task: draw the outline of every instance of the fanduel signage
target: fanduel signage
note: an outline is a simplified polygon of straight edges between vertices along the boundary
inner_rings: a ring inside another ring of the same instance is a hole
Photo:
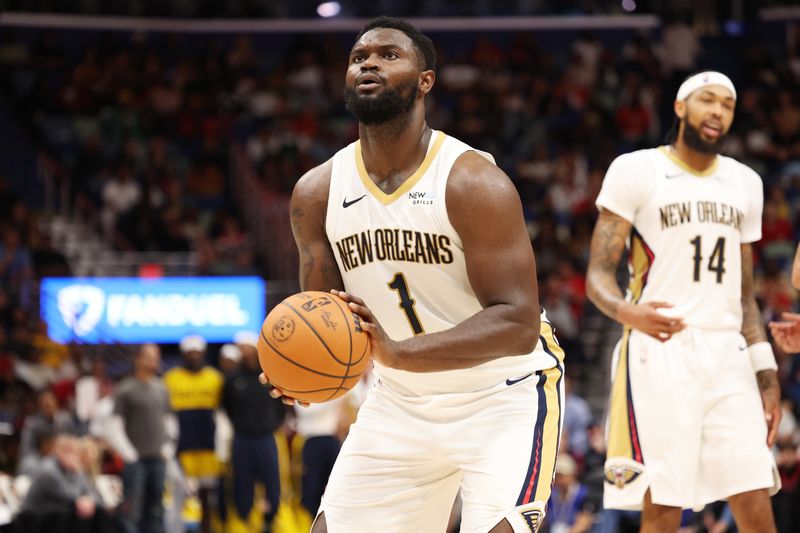
[[[177,342],[186,334],[199,334],[211,342],[229,342],[237,331],[259,331],[265,315],[265,288],[263,279],[255,277],[185,277],[178,278],[43,278],[41,285],[41,313],[48,326],[48,335],[56,342],[104,343]]]

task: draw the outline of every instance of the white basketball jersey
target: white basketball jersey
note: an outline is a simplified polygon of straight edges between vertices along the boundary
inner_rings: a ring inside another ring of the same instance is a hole
[[[597,201],[598,206],[607,209],[631,222],[634,227],[629,241],[631,279],[627,296],[630,301],[663,301],[673,304],[674,308],[660,310],[665,314],[682,318],[692,327],[740,331],[742,322],[741,289],[741,244],[760,240],[763,194],[761,179],[753,170],[731,158],[718,156],[711,168],[701,174],[691,169],[675,156],[669,146],[638,151],[618,157],[609,168]]]
[[[482,307],[469,283],[461,240],[449,221],[445,201],[446,184],[451,169],[458,156],[473,148],[439,131],[433,131],[426,156],[418,169],[394,193],[386,194],[376,186],[365,169],[358,141],[344,148],[333,157],[326,223],[326,231],[343,279],[346,291],[363,299],[392,339],[399,340],[452,328],[480,311]],[[542,350],[541,343],[535,351],[527,355],[500,358],[472,368],[438,372],[414,373],[383,367],[376,363],[378,377],[412,394],[481,390],[508,378],[555,366],[557,360]]]

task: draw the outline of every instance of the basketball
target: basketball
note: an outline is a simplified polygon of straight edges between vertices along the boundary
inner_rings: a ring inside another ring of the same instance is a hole
[[[298,400],[315,403],[329,401],[342,395],[356,385],[369,363],[369,335],[362,330],[359,317],[349,309],[347,303],[332,294],[315,291],[308,291],[293,295],[285,299],[270,312],[263,323],[257,346],[260,365],[272,385],[281,390],[288,396]]]

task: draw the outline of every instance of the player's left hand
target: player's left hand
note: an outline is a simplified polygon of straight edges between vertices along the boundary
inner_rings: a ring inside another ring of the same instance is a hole
[[[397,343],[390,338],[385,332],[370,309],[365,304],[361,298],[352,295],[343,291],[331,290],[331,293],[348,303],[349,308],[361,319],[361,326],[370,336],[370,346],[372,358],[385,366],[390,367],[397,368],[398,357],[397,356]]]
[[[263,371],[258,378],[261,384],[269,388],[269,394],[272,398],[281,400],[285,405],[292,406],[296,404],[302,407],[309,407],[309,402],[298,400],[289,396],[285,395],[283,391],[270,383],[268,378]]]
[[[782,415],[780,399],[780,388],[776,370],[762,370],[756,374],[759,390],[761,395],[768,432],[767,443],[770,448],[774,445]]]
[[[795,353],[800,352],[800,314],[792,313],[783,313],[781,318],[784,320],[778,322],[774,321],[769,323],[769,327],[774,339],[780,348],[788,353]]]

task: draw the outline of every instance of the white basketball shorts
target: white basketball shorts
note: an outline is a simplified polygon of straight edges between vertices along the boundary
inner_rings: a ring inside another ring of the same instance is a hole
[[[330,533],[376,532],[385,533],[442,533],[445,529],[458,489],[463,499],[461,533],[485,533],[506,518],[517,532],[535,532],[543,518],[550,493],[562,422],[563,366],[559,366],[522,376],[509,376],[508,380],[482,391],[421,396],[403,396],[380,379],[370,392],[346,438],[332,472],[320,507]]]
[[[619,509],[641,509],[646,489],[650,488],[652,501],[660,505],[699,509],[708,503],[751,490],[767,488],[772,494],[780,488],[780,482],[772,454],[766,443],[767,429],[760,395],[744,339],[738,332],[686,328],[664,344],[638,331],[626,330],[614,353],[614,379],[607,431],[608,452],[604,501],[605,507]]]

